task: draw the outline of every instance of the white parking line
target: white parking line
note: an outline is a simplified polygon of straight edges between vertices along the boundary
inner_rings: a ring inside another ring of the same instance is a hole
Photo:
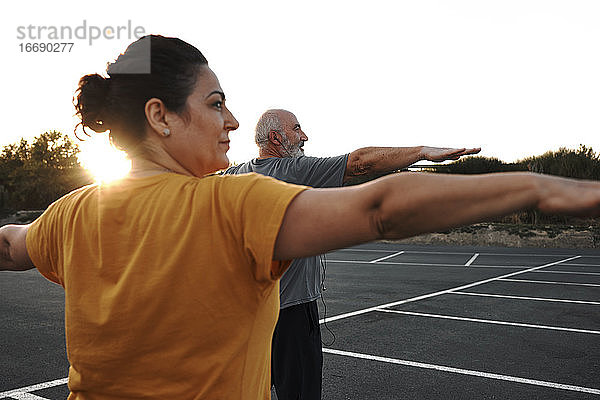
[[[382,309],[378,309],[377,312],[391,313],[423,317],[443,319],[473,322],[491,324],[497,325],[514,326],[520,327],[540,329],[562,331],[591,334],[600,334],[600,331],[561,327],[541,325],[494,320],[461,317],[445,315],[424,313],[405,311]]]
[[[377,264],[388,265],[411,266],[436,267],[451,267],[462,268],[468,265],[458,264],[436,263],[399,262],[394,262],[388,261],[382,262],[378,261]],[[506,269],[518,269],[529,268],[529,266],[516,265],[512,266],[508,265],[475,265],[469,264],[469,268],[483,268]],[[551,273],[591,275],[600,275],[600,272],[563,271],[553,271],[531,271],[538,273]],[[327,259],[327,263],[341,263],[364,264],[370,264],[374,261],[350,260],[343,260]],[[562,264],[560,265],[571,266],[575,264]]]
[[[580,256],[574,256],[566,259],[523,270],[476,282],[448,289],[411,298],[367,308],[331,317],[324,318],[319,321],[319,323],[330,322],[366,313],[380,309],[416,301],[437,296],[455,291],[463,290],[472,287],[506,278],[533,271],[579,258]]]
[[[466,266],[472,268],[499,268],[512,269],[529,268],[528,266],[520,265],[482,265],[444,264],[437,263],[429,264],[425,263],[399,262],[389,261],[381,262],[376,260],[378,264],[389,265],[403,265],[408,266],[431,267],[462,268]],[[600,272],[563,271],[531,271],[543,274],[554,274],[552,273],[561,274],[586,275],[600,275]],[[371,264],[376,261],[346,260],[335,260],[327,259],[327,263],[350,264]],[[560,265],[570,266],[576,264],[562,264]],[[477,253],[476,254],[481,255],[481,253]]]
[[[436,267],[451,267],[464,268],[463,264],[434,263],[409,262],[398,262],[382,261],[377,264],[388,265],[413,266]],[[490,265],[472,265],[471,268],[499,268],[514,269],[529,268],[528,266],[524,266]],[[327,262],[330,263],[340,263],[363,264],[372,264],[372,261],[356,260],[343,260],[329,259],[328,257]]]
[[[568,282],[550,281],[536,280],[514,279],[499,279],[497,280],[504,281],[519,282],[534,283],[547,284],[568,285],[582,286],[593,287],[600,287],[600,284],[577,283]]]
[[[375,263],[394,257],[400,255],[404,253],[404,251],[400,251],[393,254],[376,259],[369,262],[370,263]]]
[[[557,271],[553,270],[551,271],[533,271],[536,273],[550,273],[565,274],[584,275],[600,275],[600,273],[590,272],[569,271]]]
[[[557,302],[570,303],[583,304],[596,305],[600,305],[600,302],[591,301],[571,300],[564,299],[544,298],[533,297],[519,296],[503,295],[471,292],[452,292],[448,294],[459,295],[465,295],[483,297],[492,297],[499,298],[516,299],[538,301]]]
[[[329,254],[337,252],[384,252],[389,253],[394,252],[394,250],[390,250],[372,249],[340,249],[330,252]]]
[[[600,265],[596,264],[586,264],[572,263],[564,264],[564,265],[569,266],[575,266],[592,267],[600,267]],[[581,257],[585,257],[587,256],[583,256]]]
[[[323,352],[331,354],[381,362],[440,371],[459,374],[519,383],[578,392],[593,394],[600,394],[600,389],[577,386],[553,382],[530,379],[506,375],[485,372],[445,366],[418,362],[377,356],[333,349],[323,348]]]
[[[556,257],[569,257],[573,254],[547,254],[525,253],[479,253],[483,256],[506,256],[508,257],[513,256],[517,257],[521,256],[528,257],[545,257],[549,258]],[[405,253],[416,254],[436,254],[459,255],[463,255],[474,254],[471,252],[455,252],[433,251],[425,251],[409,250],[405,250]],[[340,252],[385,252],[389,253],[395,250],[372,249],[356,248],[352,248],[348,249],[344,249],[336,250],[329,253]],[[600,255],[581,255],[581,257],[588,258],[600,258]]]
[[[0,399],[9,397],[13,397],[13,395],[18,395],[48,388],[62,385],[68,383],[68,378],[59,379],[29,386],[11,390],[0,393]]]
[[[12,395],[11,394],[10,398],[18,400],[51,400],[46,398],[42,397],[29,393],[16,393]]]
[[[479,255],[479,253],[475,253],[467,262],[464,266],[469,266],[476,260]]]

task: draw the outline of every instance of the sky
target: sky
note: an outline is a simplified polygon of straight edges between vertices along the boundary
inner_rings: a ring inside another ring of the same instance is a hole
[[[240,122],[240,128],[231,134],[230,161],[243,162],[257,155],[252,132],[260,114],[268,108],[285,108],[295,113],[309,139],[305,146],[306,155],[318,156],[338,155],[365,146],[401,146],[482,147],[482,154],[509,162],[562,147],[577,148],[581,143],[600,151],[600,1],[509,0],[499,1],[465,0],[357,1],[247,2],[237,1],[187,2],[175,0],[167,2],[40,2],[15,3],[2,14],[1,39],[4,120],[0,146],[53,129],[71,134],[76,123],[72,99],[79,77],[89,73],[104,73],[107,63],[114,60],[136,37],[122,29],[120,39],[91,38],[67,40],[40,40],[29,36],[27,26],[43,26],[96,27],[139,26],[145,32],[179,37],[202,50],[226,93],[228,106]],[[97,134],[79,145],[89,157],[101,165],[118,162],[106,151],[107,135]],[[33,53],[20,50],[27,43],[42,42],[74,42],[70,53]]]

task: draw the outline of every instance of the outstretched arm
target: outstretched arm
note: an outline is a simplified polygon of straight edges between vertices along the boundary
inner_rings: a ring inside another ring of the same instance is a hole
[[[6,225],[0,228],[0,271],[4,270],[21,271],[33,268],[34,266],[26,250],[26,236],[29,225]]]
[[[294,199],[288,208],[275,245],[275,259],[290,259],[323,253],[327,251],[379,239],[399,239],[482,221],[519,210],[536,207],[546,213],[595,216],[600,215],[600,182],[576,180],[529,173],[499,173],[470,176],[411,173],[400,173],[357,186],[332,189],[310,189],[303,192]]]
[[[379,175],[399,170],[407,167],[419,161],[425,160],[439,162],[450,160],[456,160],[463,156],[480,153],[481,148],[440,148],[434,147],[421,146],[417,147],[366,147],[354,151],[349,155],[344,177],[345,184],[353,178],[364,176],[366,177]]]

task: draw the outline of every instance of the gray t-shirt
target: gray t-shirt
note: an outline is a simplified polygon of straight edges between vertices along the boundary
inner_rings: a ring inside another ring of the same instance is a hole
[[[224,174],[240,174],[254,172],[281,180],[290,183],[322,188],[327,187],[341,187],[348,159],[348,153],[342,156],[321,158],[304,156],[292,158],[277,158],[255,159],[240,165],[232,166],[226,170]],[[315,300],[321,295],[322,274],[320,256],[294,259],[289,269],[283,275],[280,281],[280,308],[284,308]]]

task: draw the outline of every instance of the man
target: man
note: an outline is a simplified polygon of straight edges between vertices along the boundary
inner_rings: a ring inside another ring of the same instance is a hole
[[[478,153],[481,148],[461,149],[422,147],[372,147],[362,148],[341,156],[320,158],[304,156],[303,144],[308,138],[292,112],[276,109],[266,111],[258,121],[255,132],[255,140],[259,150],[259,157],[243,164],[231,167],[224,172],[228,174],[237,174],[254,172],[270,176],[291,183],[317,187],[339,187],[354,180],[369,178],[402,169],[420,160],[441,161],[451,159],[455,160],[465,155]],[[272,346],[272,380],[279,400],[298,399],[320,399],[322,383],[322,351],[317,300],[321,295],[323,279],[320,258],[316,256],[295,260],[280,280],[280,315],[274,332]]]

